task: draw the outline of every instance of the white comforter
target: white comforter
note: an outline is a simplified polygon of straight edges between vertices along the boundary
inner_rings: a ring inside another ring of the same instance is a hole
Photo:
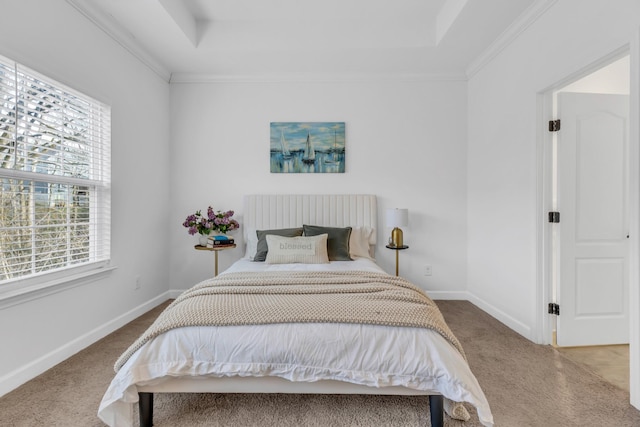
[[[493,426],[493,420],[488,403],[476,379],[460,354],[438,333],[426,329],[352,324],[275,324],[255,326],[191,327],[172,330],[148,342],[132,356],[116,375],[105,394],[97,415],[110,426],[133,426],[133,405],[138,401],[137,386],[157,383],[166,378],[181,376],[208,376],[219,377],[242,376],[276,376],[292,381],[336,380],[374,387],[401,386],[416,390],[436,392],[454,401],[468,402],[476,407],[481,421],[485,426]],[[271,265],[241,260],[225,272],[277,270],[350,270],[383,271],[374,263],[363,258],[352,262],[336,262],[312,265],[294,264]]]

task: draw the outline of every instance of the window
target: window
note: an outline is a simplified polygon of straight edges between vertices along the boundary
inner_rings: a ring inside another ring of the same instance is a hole
[[[5,58],[0,58],[0,292],[33,278],[56,273],[64,277],[78,271],[101,267],[108,263],[110,256],[110,107]]]

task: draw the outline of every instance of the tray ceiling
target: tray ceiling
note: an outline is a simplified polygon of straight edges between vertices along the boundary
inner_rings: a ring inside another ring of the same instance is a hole
[[[232,0],[66,0],[164,76],[259,76],[440,75],[459,76],[465,74],[471,63],[511,28],[513,23],[543,1],[538,0]]]

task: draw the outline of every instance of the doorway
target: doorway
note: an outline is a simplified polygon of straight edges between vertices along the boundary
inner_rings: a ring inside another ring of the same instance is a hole
[[[542,118],[560,119],[560,130],[545,135],[542,159],[544,212],[560,212],[560,223],[544,224],[544,247],[542,272],[545,284],[541,297],[544,304],[550,302],[549,310],[561,312],[558,316],[548,316],[543,322],[543,335],[549,334],[551,339],[542,337],[541,342],[550,342],[559,346],[586,346],[629,343],[629,254],[629,208],[630,204],[629,167],[629,125],[630,63],[629,52],[625,51],[614,54],[578,77],[551,88],[544,95],[544,114]]]

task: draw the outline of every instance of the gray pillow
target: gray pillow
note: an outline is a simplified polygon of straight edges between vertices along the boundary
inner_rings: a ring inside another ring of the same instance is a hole
[[[268,246],[266,240],[266,235],[276,235],[286,237],[295,237],[302,236],[303,232],[303,228],[291,228],[287,229],[258,230],[257,229],[256,233],[258,240],[256,253],[252,261],[257,261],[261,262],[265,261],[268,250]]]
[[[313,236],[328,233],[328,255],[330,261],[353,261],[349,254],[349,241],[352,228],[348,227],[341,228],[307,225],[303,225],[304,233],[305,236]]]

